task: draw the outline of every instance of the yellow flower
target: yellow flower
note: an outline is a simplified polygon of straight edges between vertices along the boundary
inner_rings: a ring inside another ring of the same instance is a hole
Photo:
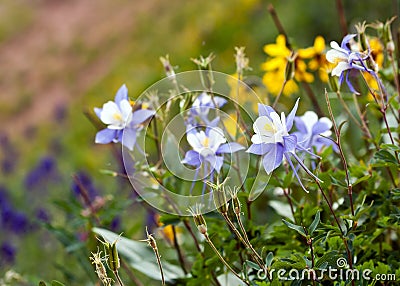
[[[306,48],[304,49],[300,49],[298,52],[299,57],[303,59],[309,59],[308,68],[313,71],[318,71],[319,77],[323,82],[328,82],[328,72],[330,63],[326,59],[324,51],[325,51],[325,39],[321,36],[317,36],[314,41],[313,47]]]
[[[262,64],[261,68],[266,72],[263,77],[263,82],[271,94],[278,95],[285,81],[285,73],[288,60],[291,56],[292,52],[286,45],[286,41],[284,35],[279,35],[276,40],[276,43],[270,44],[264,46],[264,51],[270,58]],[[294,66],[295,70],[294,75],[294,79],[288,79],[284,88],[283,94],[288,96],[298,91],[298,86],[295,80],[298,82],[305,82],[310,83],[314,81],[314,76],[307,71],[307,65],[299,53],[294,59]],[[304,50],[304,54],[307,56],[308,51]]]

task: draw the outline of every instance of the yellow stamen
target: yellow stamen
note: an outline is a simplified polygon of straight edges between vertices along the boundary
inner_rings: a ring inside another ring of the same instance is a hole
[[[209,147],[209,138],[207,137],[206,136],[202,143],[203,146],[205,147]]]
[[[274,125],[272,124],[268,124],[268,123],[264,125],[264,130],[268,132],[272,132],[275,133],[276,131],[276,129]]]
[[[115,113],[114,115],[113,113],[113,118],[118,121],[121,121],[122,119],[122,118],[121,114],[117,113]]]

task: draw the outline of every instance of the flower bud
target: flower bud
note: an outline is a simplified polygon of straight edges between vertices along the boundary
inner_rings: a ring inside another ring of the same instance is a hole
[[[339,79],[335,76],[331,76],[330,74],[329,79],[329,85],[332,91],[337,92],[340,90],[340,86],[338,80]]]
[[[297,54],[293,52],[292,52],[290,56],[286,59],[288,60],[285,71],[285,80],[288,81],[294,78],[295,74],[295,61],[297,57]]]
[[[200,212],[200,208],[199,205],[197,205],[193,208],[189,208],[189,210],[188,210],[193,217],[194,221],[195,224],[199,232],[203,235],[207,234],[207,225],[205,220],[203,216]]]
[[[228,205],[224,187],[222,187],[222,188],[214,190],[212,194],[213,194],[213,198],[214,202],[216,208],[220,213],[225,214],[228,212]]]

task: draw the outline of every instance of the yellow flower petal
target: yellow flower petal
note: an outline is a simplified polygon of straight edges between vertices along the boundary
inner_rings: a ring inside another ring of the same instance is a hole
[[[325,41],[323,37],[321,36],[317,36],[314,41],[314,48],[316,52],[316,53],[321,54],[324,52],[325,48]]]

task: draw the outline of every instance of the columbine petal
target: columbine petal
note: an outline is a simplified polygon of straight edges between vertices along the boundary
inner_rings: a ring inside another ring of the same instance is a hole
[[[332,75],[335,76],[341,76],[344,71],[350,69],[351,69],[351,65],[347,62],[341,61],[343,62],[339,62],[336,67],[332,70]]]
[[[273,144],[267,144],[261,143],[263,144],[252,144],[246,151],[246,152],[251,153],[257,155],[263,155],[267,153],[272,147],[273,149]]]
[[[331,120],[326,117],[322,117],[313,125],[311,133],[314,135],[322,134],[323,133],[331,129],[332,125],[332,124]]]
[[[233,153],[238,151],[246,149],[245,148],[245,147],[238,143],[234,142],[229,142],[231,143],[226,143],[221,145],[216,152],[217,154],[224,153]]]
[[[258,108],[259,116],[264,116],[269,117],[269,115],[271,112],[275,112],[273,108],[267,105],[262,104],[258,103]]]
[[[122,144],[132,151],[136,143],[136,136],[137,130],[132,128],[125,128],[123,132],[122,140]]]
[[[347,35],[343,38],[343,39],[341,43],[341,48],[344,49],[348,50],[349,49],[347,45],[350,41],[352,39],[358,35],[356,34],[349,34]]]
[[[274,130],[274,126],[272,120],[269,118],[271,117],[263,116],[259,116],[253,124],[253,129],[255,133],[260,135],[269,136],[267,137],[273,136]]]
[[[101,113],[101,117],[100,118],[103,123],[107,124],[111,124],[116,126],[120,124],[122,117],[122,115],[116,103],[112,101],[109,101],[103,105],[103,109]],[[123,127],[122,125],[121,128]]]
[[[191,132],[187,134],[187,140],[189,144],[193,149],[197,150],[202,149],[203,146],[199,137],[200,137],[200,133],[195,132]],[[204,136],[205,138],[205,135]]]
[[[119,104],[122,100],[128,100],[128,90],[125,84],[123,84],[119,89],[116,94],[115,97],[115,103]]]
[[[99,108],[95,107],[94,110],[95,113],[98,118],[100,119],[101,117],[102,108]]]
[[[140,124],[142,123],[154,115],[155,115],[155,110],[141,109],[136,111],[132,114],[131,124],[134,125]]]
[[[201,165],[201,157],[199,153],[193,150],[188,150],[190,151],[186,152],[185,157],[181,162],[181,163],[186,164],[197,167]]]
[[[338,61],[347,61],[348,57],[348,53],[345,52],[341,50],[337,50],[332,47],[334,49],[329,50],[326,54],[326,58],[328,62],[332,63],[336,63]],[[336,48],[340,49],[339,47]]]
[[[216,170],[217,173],[219,173],[222,167],[223,163],[223,158],[222,156],[218,156],[212,155],[214,156],[209,156],[204,159],[209,162],[211,167],[211,170]]]
[[[287,136],[283,137],[284,143],[284,150],[285,152],[294,153],[297,145],[297,137],[294,135],[289,135],[291,136]]]
[[[272,145],[270,150],[264,155],[263,160],[263,166],[268,175],[269,174],[274,170],[281,164],[283,157],[283,149],[282,145],[278,144],[274,145]]]
[[[115,139],[117,130],[116,132],[116,130],[109,129],[107,128],[97,132],[95,139],[95,143],[102,144],[106,144],[111,142]]]
[[[129,117],[132,116],[132,107],[128,100],[124,100],[124,99],[120,101],[119,105],[123,120],[126,124],[128,121],[128,119],[132,119]]]
[[[298,98],[292,110],[287,117],[286,122],[286,127],[287,131],[290,131],[292,127],[295,116],[296,113],[298,108],[299,98]]]
[[[220,128],[216,127],[217,128],[213,128],[209,129],[208,135],[209,141],[208,146],[204,146],[210,148],[215,152],[216,152],[220,145],[226,142],[226,139],[224,135],[223,136],[223,132]]]

